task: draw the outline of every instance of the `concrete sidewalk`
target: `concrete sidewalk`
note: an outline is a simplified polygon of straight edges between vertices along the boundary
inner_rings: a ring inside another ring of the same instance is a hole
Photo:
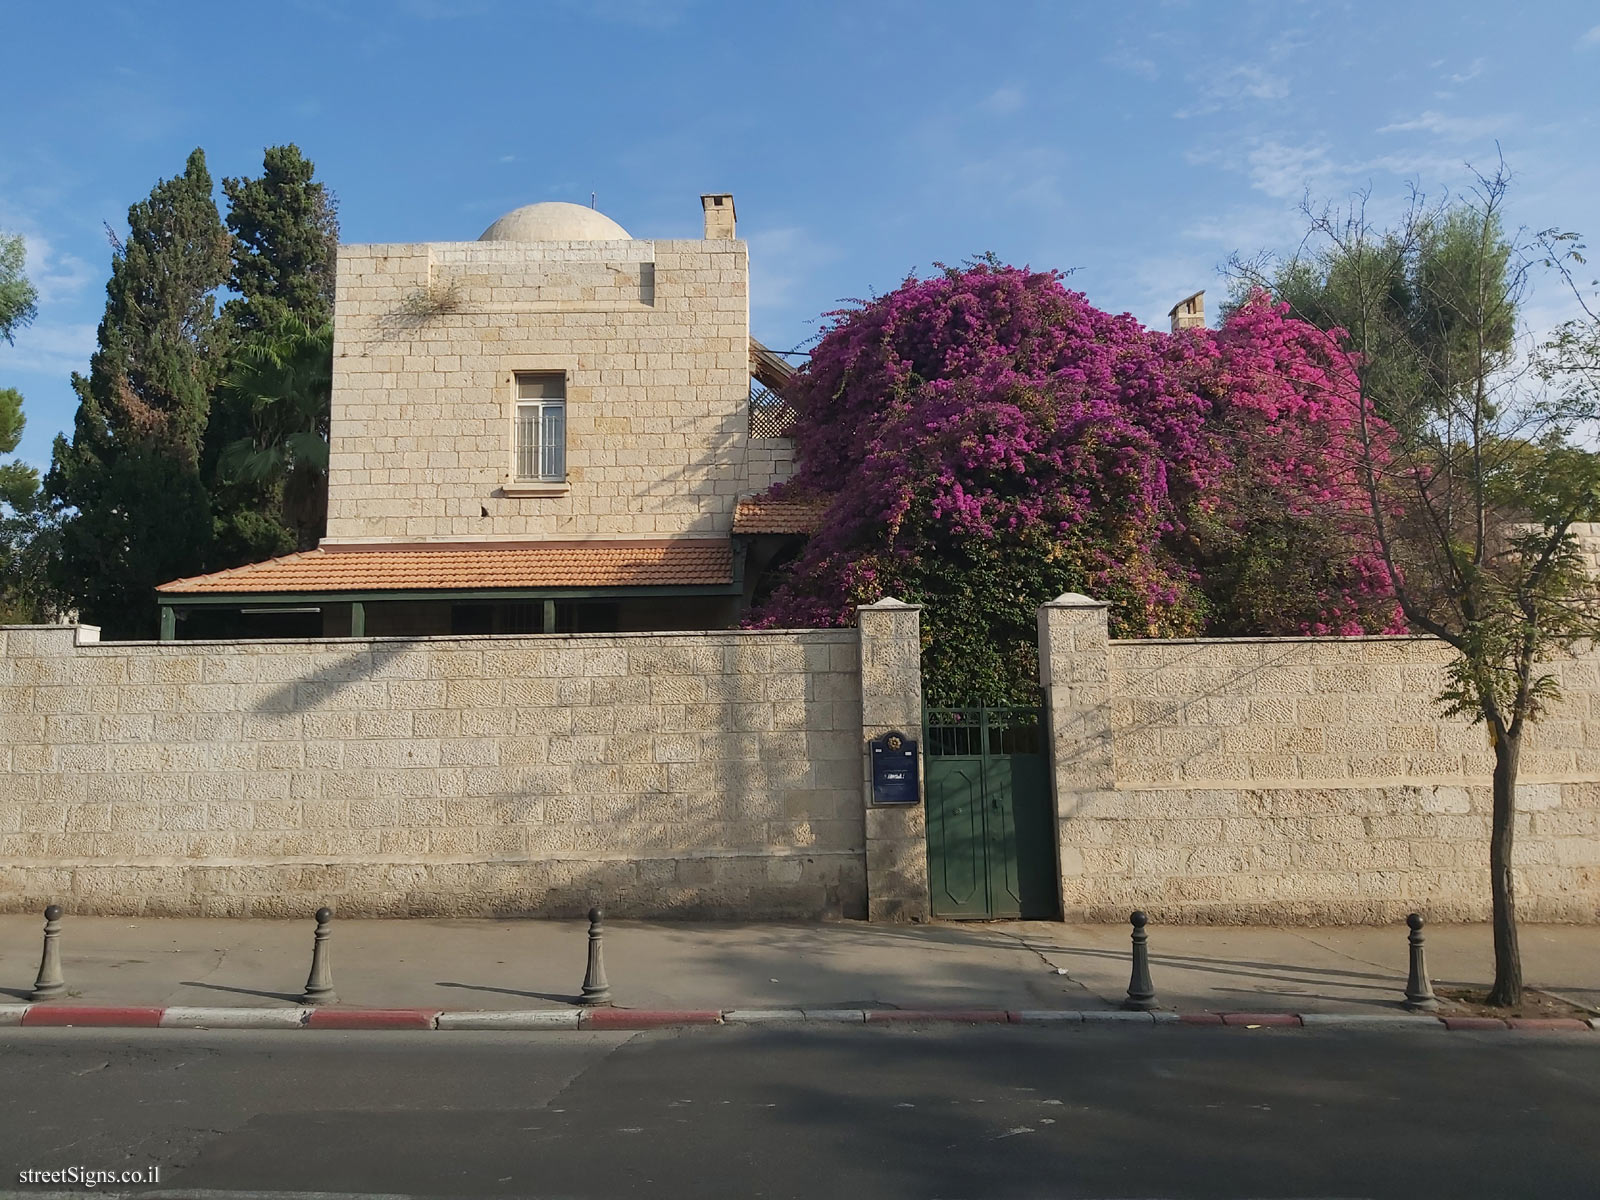
[[[895,925],[606,922],[605,959],[616,1005],[646,1009],[890,1008],[1107,1009],[1119,1004],[1128,983],[1128,927],[1026,923]],[[490,1009],[566,1008],[576,1000],[585,965],[587,923],[538,921],[335,920],[331,945],[335,984],[342,1004],[389,1008]],[[1383,1013],[1397,1009],[1407,973],[1406,928],[1274,928],[1151,926],[1152,974],[1161,1007],[1186,1012]],[[308,974],[313,922],[72,917],[65,917],[61,945],[70,1003],[104,1005],[289,1006],[297,999]],[[1600,926],[1524,926],[1521,931],[1526,981],[1600,1010]],[[1487,983],[1492,975],[1492,943],[1487,925],[1427,928],[1428,967],[1436,983]],[[36,915],[0,915],[0,1003],[26,998],[38,967],[43,922]]]

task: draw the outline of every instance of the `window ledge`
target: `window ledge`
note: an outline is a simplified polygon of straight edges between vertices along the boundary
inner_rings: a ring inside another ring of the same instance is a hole
[[[570,484],[566,482],[508,481],[500,490],[505,497],[512,498],[552,496],[559,496],[569,494]]]

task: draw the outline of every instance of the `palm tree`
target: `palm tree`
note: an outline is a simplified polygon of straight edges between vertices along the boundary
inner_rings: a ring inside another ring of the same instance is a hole
[[[290,314],[249,339],[235,357],[223,389],[224,400],[247,433],[221,447],[217,473],[226,482],[260,486],[277,496],[283,523],[293,530],[300,550],[315,546],[325,525],[333,330],[328,322],[314,328]]]

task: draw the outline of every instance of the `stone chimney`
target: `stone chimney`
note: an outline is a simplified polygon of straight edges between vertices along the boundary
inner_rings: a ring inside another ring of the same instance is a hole
[[[1205,328],[1205,319],[1203,298],[1204,294],[1203,289],[1181,301],[1170,310],[1171,330],[1174,334],[1187,328]]]
[[[736,236],[735,210],[733,196],[725,193],[719,194],[703,194],[701,198],[704,211],[705,235],[706,240],[733,240]]]

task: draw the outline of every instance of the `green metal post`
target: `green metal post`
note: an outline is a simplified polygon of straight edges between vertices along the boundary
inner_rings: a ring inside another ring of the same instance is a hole
[[[364,602],[358,600],[351,602],[350,613],[350,631],[349,636],[353,638],[361,638],[366,636],[366,618]]]
[[[160,610],[160,629],[159,636],[161,641],[171,641],[175,640],[176,617],[174,608],[169,605],[161,605]]]
[[[556,601],[547,599],[543,603],[543,631],[547,634],[552,634],[556,632]]]

